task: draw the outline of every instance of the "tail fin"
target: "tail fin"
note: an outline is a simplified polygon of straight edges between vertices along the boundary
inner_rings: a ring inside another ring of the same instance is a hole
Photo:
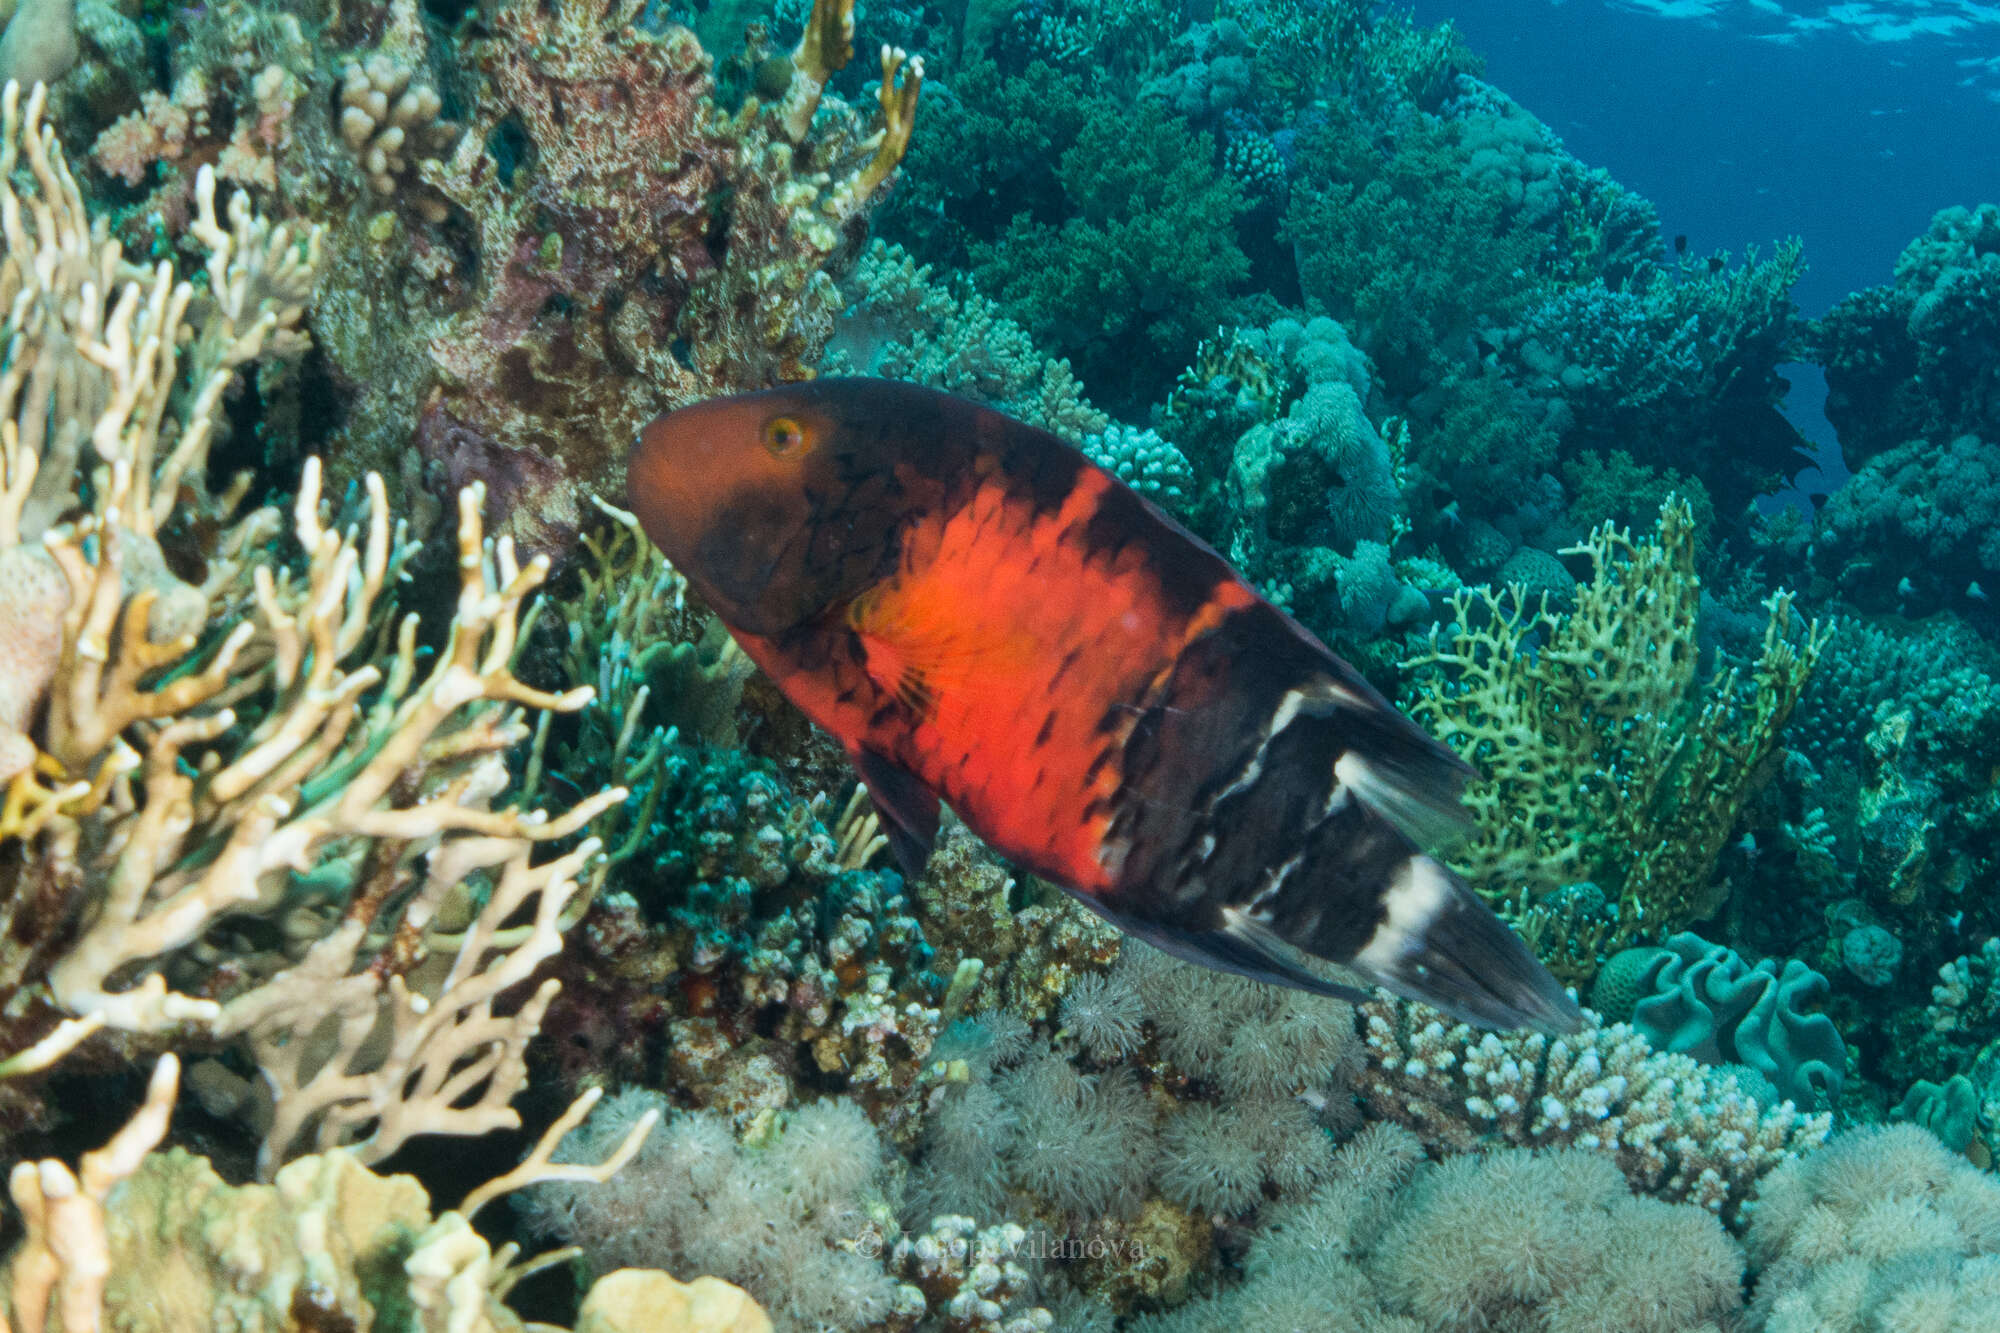
[[[1167,688],[1134,728],[1112,834],[1128,853],[1115,891],[1087,897],[1093,907],[1175,953],[1220,969],[1307,989],[1330,990],[1296,963],[1297,952],[1347,966],[1374,982],[1484,1027],[1574,1031],[1582,1021],[1577,1006],[1526,946],[1469,887],[1430,853],[1466,832],[1471,820],[1459,797],[1472,768],[1395,709],[1346,665],[1269,607],[1245,611],[1185,651]]]
[[[1532,1028],[1551,1033],[1574,1032],[1582,1021],[1577,1004],[1520,939],[1464,881],[1427,855],[1412,855],[1391,882],[1383,898],[1384,916],[1372,937],[1348,965],[1396,994],[1426,1002],[1466,1021],[1493,1028]]]

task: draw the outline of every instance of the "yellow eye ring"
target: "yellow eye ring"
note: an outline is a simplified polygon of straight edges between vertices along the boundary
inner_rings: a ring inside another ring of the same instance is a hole
[[[807,426],[794,417],[779,416],[767,420],[762,427],[761,437],[764,447],[773,455],[780,458],[795,457],[808,451],[812,444],[812,435]]]

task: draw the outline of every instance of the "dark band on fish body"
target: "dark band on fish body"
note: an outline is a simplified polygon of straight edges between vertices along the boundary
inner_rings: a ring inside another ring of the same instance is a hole
[[[1235,578],[1226,563],[1190,533],[1182,532],[1194,549],[1175,553],[1177,558],[1161,559],[1159,544],[1150,537],[1162,522],[1174,528],[1179,526],[1130,489],[1119,484],[1100,495],[1095,513],[1084,527],[1084,540],[1103,551],[1107,562],[1113,563],[1124,550],[1135,547],[1144,554],[1146,566],[1155,579],[1166,610],[1176,618],[1191,618],[1210,602],[1219,587]]]

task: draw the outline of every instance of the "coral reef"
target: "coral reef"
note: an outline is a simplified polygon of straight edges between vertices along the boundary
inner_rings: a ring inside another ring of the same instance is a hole
[[[1919,438],[1939,444],[1962,435],[2000,436],[2000,391],[1990,359],[1982,354],[2000,334],[2000,205],[1989,203],[1973,208],[1954,206],[1937,212],[1924,235],[1913,240],[1896,260],[1891,283],[1847,296],[1812,328],[1815,357],[1827,368],[1828,411],[1849,462],[1857,466]]]
[[[316,345],[303,443],[325,448],[337,486],[375,469],[446,500],[473,479],[487,483],[493,527],[534,552],[564,551],[589,515],[589,494],[615,494],[624,441],[653,414],[694,397],[809,375],[831,327],[834,272],[858,244],[865,214],[909,146],[923,62],[884,47],[876,106],[858,111],[825,90],[828,76],[853,56],[852,0],[824,0],[825,15],[782,61],[799,69],[779,99],[718,106],[713,60],[688,29],[653,18],[638,0],[611,6],[505,0],[453,35],[432,28],[418,4],[359,5],[326,36],[276,8],[212,7],[182,17],[186,39],[161,56],[171,70],[165,87],[132,87],[129,112],[97,138],[99,167],[150,191],[122,216],[129,245],[158,218],[185,217],[196,163],[262,190],[270,215],[315,220],[328,232],[321,298],[306,318]]]
[[[408,0],[170,6],[22,0],[1,36],[0,287],[0,1121],[22,1226],[0,1290],[9,1329],[241,1327],[1009,1332],[1203,1328],[1812,1330],[1976,1327],[2000,1298],[1993,1163],[2000,1109],[2000,750],[1994,518],[2000,207],[1945,209],[1877,287],[1801,321],[1798,242],[1705,256],[1662,244],[1657,213],[1488,82],[1458,33],[1352,0],[1027,0],[1014,6],[835,0],[491,0],[460,13]],[[994,855],[949,816],[921,875],[891,871],[869,793],[616,506],[627,440],[681,402],[821,374],[887,375],[962,394],[1066,438],[1191,530],[1480,769],[1459,861],[1553,967],[1604,1010],[1573,1035],[1483,1034],[1400,1000],[1341,1004],[1179,964]],[[1851,483],[1819,496],[1777,406],[1800,355],[1822,362]]]

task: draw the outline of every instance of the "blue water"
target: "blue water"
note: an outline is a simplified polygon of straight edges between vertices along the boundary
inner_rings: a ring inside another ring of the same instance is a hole
[[[1488,63],[1488,77],[1559,132],[1574,153],[1655,201],[1667,236],[1685,234],[1696,254],[1801,235],[1811,269],[1795,291],[1804,313],[1816,316],[1847,293],[1887,281],[1897,255],[1940,208],[2000,198],[2000,6],[1908,0],[1901,3],[1780,6],[1772,0],[1660,0],[1643,7],[1593,0],[1416,0],[1411,7],[1422,22],[1451,19]]]

